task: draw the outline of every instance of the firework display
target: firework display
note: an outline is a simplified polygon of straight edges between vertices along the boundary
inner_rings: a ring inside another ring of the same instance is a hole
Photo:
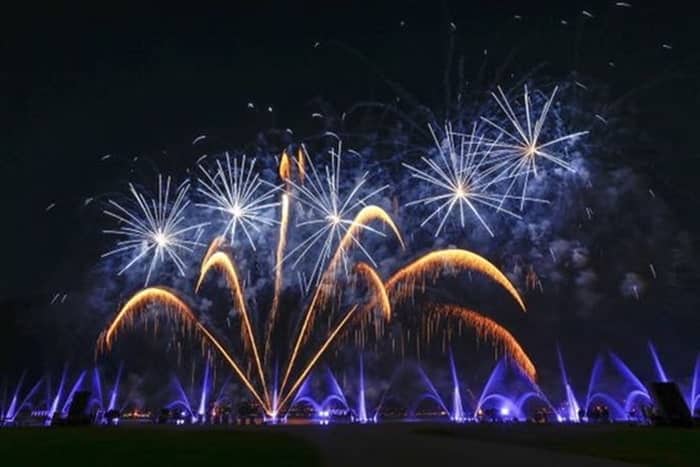
[[[476,254],[465,250],[435,251],[402,268],[384,282],[375,268],[377,264],[361,241],[364,231],[386,236],[372,224],[380,223],[390,229],[401,247],[406,247],[397,226],[386,211],[379,207],[364,203],[386,187],[360,194],[363,185],[368,181],[363,174],[344,200],[340,200],[340,152],[342,144],[338,143],[337,150],[331,150],[331,167],[326,167],[323,180],[307,154],[296,161],[297,169],[293,175],[286,151],[280,159],[279,173],[286,187],[280,194],[280,220],[274,223],[280,225],[274,270],[273,296],[269,311],[255,309],[256,317],[265,316],[264,323],[256,326],[251,315],[245,286],[237,268],[223,236],[215,237],[206,250],[194,290],[199,293],[209,272],[215,269],[222,274],[233,299],[233,304],[241,323],[240,340],[243,344],[240,354],[227,350],[214,333],[176,293],[157,287],[143,289],[129,299],[100,338],[100,350],[110,350],[119,331],[134,325],[137,317],[150,312],[155,320],[163,319],[176,324],[187,333],[197,335],[202,343],[217,351],[263,408],[267,416],[274,418],[285,411],[302,383],[328,349],[355,324],[362,329],[368,321],[373,329],[381,329],[375,322],[392,320],[392,307],[417,292],[429,277],[435,282],[439,275],[454,269],[481,273],[504,288],[524,311],[524,302],[514,286],[493,264]],[[291,251],[305,255],[319,241],[312,267],[315,287],[309,300],[300,299],[300,323],[281,355],[271,355],[277,346],[271,344],[279,314],[295,311],[280,308],[280,297],[284,291],[282,274],[289,227],[300,229],[317,224],[324,225]],[[473,311],[447,306],[430,308],[429,313],[456,315],[512,358],[531,379],[535,377],[534,366],[517,341],[499,324]],[[312,219],[289,224],[295,203],[310,208]],[[285,364],[282,381],[270,380],[275,373],[269,366],[270,362]],[[369,290],[369,297],[358,301],[352,291],[360,282]],[[353,249],[373,263],[357,262],[353,268],[346,267],[353,261]],[[254,180],[257,187],[262,183],[251,168],[245,172],[245,179]],[[258,200],[249,201],[254,207],[268,201],[271,194],[267,192]],[[238,180],[238,164],[233,161],[234,180]],[[226,155],[227,167],[231,167],[231,159]],[[301,170],[301,160],[309,169]]]
[[[8,154],[23,157],[6,165],[13,228],[6,230],[9,261],[3,304],[10,327],[0,346],[9,350],[29,343],[29,351],[0,359],[0,423],[18,425],[27,411],[41,408],[44,425],[67,420],[72,399],[88,398],[90,412],[109,425],[118,399],[133,400],[132,408],[163,409],[164,423],[373,423],[380,419],[508,422],[512,419],[537,421],[628,420],[651,423],[655,383],[677,383],[691,411],[700,410],[700,363],[691,379],[681,379],[680,358],[661,359],[649,338],[689,361],[700,268],[696,238],[700,224],[694,216],[692,116],[697,89],[692,45],[669,9],[625,2],[596,5],[467,6],[451,1],[443,8],[377,6],[370,17],[349,8],[340,29],[333,14],[286,7],[283,15],[245,11],[199,21],[194,10],[181,23],[143,21],[144,29],[104,44],[86,41],[55,48],[62,58],[34,56],[40,41],[16,41],[31,46],[9,70],[36,67],[30,80],[21,79],[8,107],[27,132],[10,133]],[[60,64],[73,64],[72,50],[96,76],[70,70],[46,73]],[[38,370],[20,359],[42,358],[42,383],[35,385]],[[117,398],[122,362],[127,369],[122,386],[138,388]],[[117,376],[110,396],[99,374]],[[569,375],[561,348],[577,357]],[[641,340],[650,349],[651,360],[637,355]],[[46,369],[66,365],[53,381]],[[122,65],[118,53],[104,46],[125,47]]]
[[[695,117],[700,87],[694,14],[689,6],[644,2],[446,2],[359,5],[233,3],[218,7],[112,9],[107,16],[84,8],[6,9],[4,69],[6,133],[3,139],[5,274],[0,282],[0,452],[7,465],[85,464],[182,465],[399,465],[549,465],[696,465],[700,415],[700,357],[697,345],[697,311],[700,306],[700,228]]]
[[[145,219],[113,203],[122,216],[106,210],[109,216],[137,225],[126,231],[146,238],[150,243],[124,270],[153,249],[153,258],[146,277],[146,287],[152,280],[154,266],[165,254],[175,262],[182,276],[187,275],[185,261],[172,249],[185,245],[194,258],[193,244],[204,250],[195,284],[194,293],[201,296],[211,270],[219,272],[231,294],[233,311],[226,323],[236,322],[241,334],[231,343],[216,336],[222,332],[190,304],[198,301],[179,286],[176,291],[154,286],[132,294],[99,339],[99,350],[111,350],[117,334],[146,316],[158,323],[163,319],[212,350],[224,360],[271,419],[286,412],[309,374],[330,349],[351,344],[359,347],[389,345],[401,354],[440,342],[444,347],[464,325],[514,361],[533,382],[536,376],[535,365],[511,332],[491,318],[454,300],[444,303],[425,302],[427,288],[439,288],[443,278],[457,278],[476,273],[501,287],[524,312],[527,306],[514,284],[496,265],[474,252],[459,248],[435,249],[393,270],[382,266],[387,246],[411,251],[392,216],[382,207],[392,187],[358,166],[364,156],[352,149],[347,149],[338,135],[327,131],[324,137],[327,149],[312,157],[304,143],[265,158],[226,154],[205,165],[206,158],[197,159],[197,200],[189,202],[187,183],[178,189],[175,201],[169,202],[170,179],[162,195],[151,205],[131,187]],[[527,216],[527,203],[546,205],[553,201],[530,194],[529,180],[546,175],[540,167],[547,163],[570,172],[575,168],[564,155],[586,131],[565,133],[549,124],[557,88],[549,95],[529,91],[526,85],[522,101],[512,103],[500,86],[494,94],[494,116],[483,116],[464,130],[447,121],[441,128],[428,124],[432,145],[422,150],[419,163],[401,161],[402,171],[427,189],[422,195],[403,201],[403,210],[429,210],[415,228],[422,229],[435,222],[433,234],[437,239],[456,219],[458,228],[481,228],[494,238],[493,216],[503,214],[517,222]],[[272,296],[262,303],[251,283],[249,250],[255,259],[259,246],[277,238],[273,256],[266,260],[268,272],[255,271],[256,282],[271,283]],[[183,243],[178,236],[197,229],[197,241],[206,234],[214,237],[205,249],[199,242]],[[186,210],[194,219],[213,212],[219,219],[184,227]],[[125,245],[120,243],[108,255],[121,253],[137,241]],[[295,290],[286,279],[293,274],[301,286]],[[393,212],[398,208],[394,194]]]

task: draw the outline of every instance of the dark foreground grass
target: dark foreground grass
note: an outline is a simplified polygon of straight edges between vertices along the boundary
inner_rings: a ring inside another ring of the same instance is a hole
[[[544,449],[556,450],[570,453],[654,466],[673,467],[700,466],[700,429],[680,429],[649,427],[636,427],[624,425],[589,426],[583,425],[547,425],[515,424],[495,424],[457,427],[427,427],[416,431],[422,434],[466,438],[495,443],[510,443]]]
[[[72,467],[91,466],[119,467],[154,466],[215,466],[228,465],[251,466],[298,466],[311,467],[320,465],[320,459],[315,449],[306,442],[284,433],[254,430],[192,429],[179,429],[152,426],[148,427],[91,428],[64,428],[44,429],[40,428],[4,429],[0,431],[0,466],[68,466]]]

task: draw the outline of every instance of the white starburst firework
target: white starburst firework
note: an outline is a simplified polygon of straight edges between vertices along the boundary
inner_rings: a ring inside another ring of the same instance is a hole
[[[197,203],[197,206],[216,211],[222,214],[224,227],[223,234],[229,236],[231,244],[234,244],[239,225],[253,250],[257,249],[251,232],[258,232],[261,225],[268,226],[279,223],[272,217],[268,217],[268,213],[271,208],[278,206],[279,202],[275,200],[275,193],[281,188],[261,179],[255,169],[256,159],[247,159],[244,154],[240,162],[236,159],[232,159],[226,152],[223,164],[221,159],[217,160],[212,170],[208,170],[204,165],[198,165],[203,175],[198,180],[198,192],[205,196],[207,202]]]
[[[501,205],[507,199],[518,181],[522,180],[522,190],[518,197],[520,201],[520,210],[524,210],[529,179],[532,174],[537,175],[538,169],[538,162],[549,162],[574,173],[574,168],[565,160],[565,156],[561,154],[559,147],[588,133],[584,131],[567,134],[550,139],[543,139],[543,131],[548,115],[551,110],[558,88],[554,89],[550,97],[546,99],[538,117],[533,121],[533,112],[531,99],[526,85],[523,96],[523,108],[519,115],[512,107],[502,89],[498,86],[498,94],[492,93],[493,97],[504,114],[512,129],[507,131],[506,124],[500,124],[489,118],[482,117],[483,121],[499,132],[498,137],[493,140],[490,162],[493,170],[499,172],[494,182],[507,181],[507,186]]]
[[[483,207],[491,208],[517,218],[521,217],[500,205],[505,195],[494,192],[497,186],[493,183],[500,175],[491,162],[493,147],[498,141],[484,143],[484,136],[476,136],[476,125],[473,125],[471,134],[454,132],[450,123],[445,125],[443,143],[439,140],[431,125],[428,125],[437,149],[438,158],[420,157],[428,168],[424,170],[407,163],[401,164],[410,171],[413,178],[429,183],[432,193],[426,196],[407,203],[407,206],[416,205],[437,206],[422,222],[421,227],[434,219],[441,219],[434,235],[437,237],[453,212],[458,212],[461,226],[464,229],[466,216],[471,213],[491,236],[495,236],[493,231],[479,209]]]
[[[118,229],[103,230],[106,234],[119,236],[124,239],[118,241],[115,248],[103,254],[102,257],[130,253],[134,255],[118,273],[120,275],[140,261],[147,259],[149,263],[145,284],[148,285],[152,274],[158,264],[170,259],[183,277],[186,267],[180,253],[193,251],[193,247],[203,245],[190,237],[207,224],[186,225],[185,209],[190,205],[186,198],[189,188],[189,183],[185,182],[174,189],[174,198],[171,198],[171,178],[167,177],[164,184],[163,177],[158,175],[158,193],[156,197],[149,200],[131,184],[128,185],[136,203],[135,209],[130,209],[112,200],[108,201],[111,207],[103,212],[121,223]]]
[[[367,230],[384,237],[384,233],[369,226],[354,224],[354,217],[358,208],[365,206],[370,199],[387,189],[388,185],[370,191],[364,190],[368,178],[368,172],[363,173],[348,190],[344,190],[341,184],[341,160],[343,152],[342,141],[338,140],[338,146],[330,151],[330,163],[318,170],[308,154],[305,147],[302,147],[302,159],[307,167],[303,184],[290,181],[294,189],[295,197],[306,209],[296,227],[312,226],[317,229],[286,255],[283,262],[293,259],[292,266],[296,267],[312,250],[316,260],[309,277],[304,276],[302,282],[307,290],[319,279],[320,274],[335,248],[334,247],[352,227],[358,227],[363,231]],[[368,251],[357,236],[353,234],[352,242],[372,263],[376,264]]]

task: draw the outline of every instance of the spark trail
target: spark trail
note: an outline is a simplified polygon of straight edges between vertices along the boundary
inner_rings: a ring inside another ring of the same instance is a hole
[[[506,355],[514,361],[528,377],[533,382],[536,376],[536,370],[534,365],[519,343],[512,335],[509,331],[499,324],[481,314],[467,308],[453,305],[434,305],[429,308],[429,312],[441,316],[456,318],[474,328],[479,337],[489,340],[495,347],[499,346],[505,351]]]
[[[429,279],[433,281],[441,274],[455,270],[476,271],[486,276],[504,288],[516,301],[524,312],[526,308],[524,302],[514,286],[500,270],[486,259],[470,251],[458,249],[449,249],[430,252],[404,267],[400,269],[390,277],[386,283],[386,287],[393,299],[397,301],[401,301],[414,294],[417,286],[422,290]]]

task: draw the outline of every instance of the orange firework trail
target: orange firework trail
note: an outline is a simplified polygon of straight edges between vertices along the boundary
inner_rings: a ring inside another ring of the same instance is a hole
[[[318,297],[314,296],[312,311],[317,307],[322,308],[327,302],[334,287],[337,270],[340,262],[347,254],[354,244],[361,247],[359,240],[359,236],[364,230],[368,229],[368,225],[374,221],[379,221],[386,225],[390,228],[401,245],[402,249],[405,249],[404,241],[398,228],[389,214],[383,209],[374,205],[368,205],[361,209],[353,220],[350,227],[346,232],[339,244],[323,276],[319,286],[316,290]]]
[[[448,317],[454,317],[474,328],[478,336],[489,341],[495,346],[500,346],[505,352],[508,357],[512,359],[533,382],[536,377],[536,370],[534,365],[519,343],[508,330],[494,321],[472,310],[463,307],[451,305],[435,305],[430,308],[431,312]]]
[[[291,175],[291,166],[289,157],[286,151],[283,151],[280,161],[279,168],[279,174],[280,178],[286,182],[290,179]]]
[[[267,406],[260,396],[257,390],[253,386],[245,374],[237,363],[225,349],[201,323],[197,323],[197,328],[203,335],[207,337],[212,345],[220,352],[223,357],[242,381],[246,387],[256,399],[260,405],[264,408]]]
[[[266,324],[266,331],[264,357],[266,363],[270,347],[270,340],[277,315],[279,305],[280,295],[283,284],[283,262],[287,233],[289,217],[289,196],[285,193],[282,197],[282,210],[279,237],[276,255],[275,280],[273,300],[271,306],[269,319]]]
[[[208,262],[209,258],[218,250],[219,250],[225,240],[225,236],[216,236],[210,244],[202,260],[200,270],[200,277],[203,277],[204,267]],[[199,289],[199,282],[196,288]]]
[[[157,304],[163,305],[163,309],[169,319],[180,322],[187,326],[191,326],[197,321],[194,315],[186,303],[185,303],[173,293],[162,287],[150,287],[140,291],[131,297],[121,308],[107,329],[102,332],[98,340],[98,348],[105,350],[109,350],[112,346],[114,339],[123,328],[133,326],[136,315],[140,314],[148,310],[149,306]]]
[[[319,349],[311,359],[288,392],[281,400],[279,406],[284,407],[285,403],[292,397],[299,386],[303,381],[316,363],[337,336],[343,329],[356,310],[357,308],[357,304],[349,310],[340,322],[329,335]]]
[[[268,399],[267,389],[262,364],[250,321],[243,291],[234,264],[226,253],[219,251],[211,255],[201,269],[201,273],[197,283],[196,290],[199,290],[202,282],[208,272],[211,268],[215,268],[222,272],[226,279],[233,296],[234,301],[243,319],[242,333],[244,342],[248,348],[252,349],[253,355],[260,379],[264,390],[265,398]]]
[[[359,244],[358,237],[363,230],[367,229],[370,222],[375,221],[380,221],[389,227],[392,231],[401,245],[402,249],[405,249],[404,241],[398,228],[389,214],[383,209],[374,205],[368,205],[361,209],[355,217],[350,227],[345,234],[329,266],[334,269],[344,254],[350,249],[353,244]]]
[[[391,306],[387,292],[381,279],[377,272],[370,266],[365,263],[359,262],[355,267],[355,271],[368,282],[369,287],[374,290],[374,299],[364,311],[371,311],[374,303],[379,303],[383,313],[384,318],[389,321],[391,317]],[[350,319],[355,315],[358,309],[358,305],[354,305],[337,325],[322,344],[319,349],[311,359],[292,385],[286,396],[282,400],[279,406],[283,407],[290,397],[294,395],[299,386],[326,350],[345,328]]]
[[[403,300],[407,297],[413,295],[417,286],[423,290],[428,279],[434,281],[442,273],[457,270],[475,271],[485,275],[505,289],[516,301],[524,312],[526,308],[524,302],[516,289],[504,274],[495,266],[484,258],[470,251],[458,249],[449,249],[430,252],[396,272],[386,283],[386,287],[390,294],[398,300]]]
[[[298,149],[297,156],[297,165],[299,176],[300,182],[303,184],[305,176],[306,176],[305,159],[304,154],[301,147]]]
[[[379,336],[382,323],[393,319],[392,303],[404,300],[418,290],[424,290],[427,281],[436,281],[440,275],[463,270],[479,272],[506,289],[524,311],[526,307],[516,289],[499,269],[477,254],[463,250],[446,250],[429,253],[401,269],[385,282],[371,265],[356,261],[350,275],[366,282],[369,291],[366,303],[349,303],[339,315],[341,298],[339,280],[351,280],[347,275],[342,279],[338,271],[343,263],[347,272],[348,253],[354,248],[360,249],[371,258],[359,240],[364,230],[376,231],[369,225],[376,220],[388,227],[404,249],[404,241],[398,228],[390,216],[380,206],[368,205],[359,210],[352,220],[339,220],[345,227],[332,254],[324,257],[329,259],[317,282],[310,301],[303,311],[298,328],[290,341],[290,351],[281,385],[270,388],[266,384],[265,370],[272,347],[271,340],[280,310],[280,299],[284,285],[282,270],[291,214],[291,196],[300,189],[292,178],[303,181],[306,175],[304,150],[300,148],[296,162],[285,151],[280,160],[280,175],[285,182],[285,188],[281,201],[280,226],[276,257],[274,293],[272,303],[264,320],[264,343],[257,341],[241,281],[232,258],[223,250],[224,236],[214,238],[204,255],[194,290],[199,291],[208,274],[213,268],[224,275],[236,309],[241,315],[242,363],[248,366],[248,371],[231,355],[181,298],[163,287],[150,287],[137,292],[120,308],[115,317],[98,339],[98,350],[109,350],[118,335],[153,307],[159,306],[156,318],[164,317],[194,332],[202,342],[216,349],[267,414],[274,417],[287,410],[297,390],[331,345],[359,321],[359,345],[364,345],[365,324],[373,319]],[[430,307],[429,316],[452,318],[475,328],[477,334],[505,351],[532,379],[536,369],[519,344],[507,330],[488,318],[468,309],[447,305]],[[327,328],[313,329],[316,314],[328,308]],[[432,319],[417,330],[430,338],[436,331],[437,321]],[[253,365],[261,386],[252,382],[249,375]],[[312,335],[318,337],[318,347],[314,349],[309,342]],[[312,170],[307,181],[308,186],[317,174]],[[257,349],[263,344],[264,355],[262,360]],[[312,357],[300,362],[300,354]],[[270,400],[273,392],[280,396]],[[410,329],[405,340],[410,341]],[[334,306],[329,309],[332,297]],[[403,352],[403,335],[400,345]]]
[[[381,278],[377,272],[370,266],[362,262],[358,262],[355,267],[355,271],[360,275],[366,279],[375,292],[374,300],[371,302],[370,307],[376,303],[378,304],[386,321],[390,321],[392,313],[391,303],[387,291]]]
[[[384,223],[390,227],[403,247],[404,245],[400,232],[388,213],[376,206],[370,205],[361,209],[355,217],[350,227],[346,232],[315,290],[313,297],[306,313],[283,378],[280,392],[284,389],[293,367],[300,348],[308,337],[317,309],[326,304],[334,285],[337,267],[340,260],[353,244],[359,244],[357,236],[364,230],[371,221],[378,220]]]
[[[98,340],[98,349],[105,351],[110,349],[115,338],[121,330],[128,326],[132,326],[136,316],[148,311],[150,306],[158,304],[163,306],[163,310],[167,313],[167,318],[174,322],[178,322],[188,329],[194,329],[200,333],[203,341],[208,343],[218,350],[254,397],[264,406],[263,402],[258,393],[238,364],[228,353],[218,341],[197,319],[187,304],[175,294],[161,287],[151,287],[139,291],[126,302],[110,325],[100,336]]]

